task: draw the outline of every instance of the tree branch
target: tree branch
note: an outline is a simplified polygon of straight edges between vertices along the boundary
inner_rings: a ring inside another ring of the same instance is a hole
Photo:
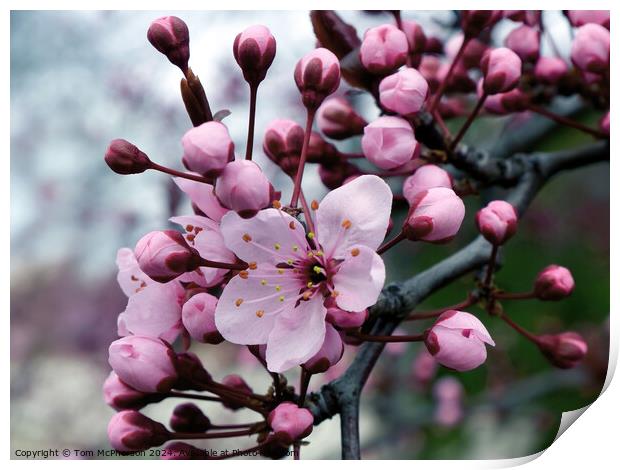
[[[599,141],[581,148],[548,153],[517,154],[507,159],[475,158],[469,160],[469,152],[464,158],[471,171],[487,185],[500,185],[513,188],[506,199],[517,208],[521,217],[534,197],[547,181],[561,171],[580,167],[609,159],[609,141]],[[389,285],[384,288],[376,304],[371,310],[370,333],[376,335],[390,335],[405,316],[427,297],[456,279],[485,265],[491,253],[491,245],[479,235],[475,240],[454,254],[406,281]],[[306,403],[314,416],[315,425],[340,413],[341,417],[342,452],[343,458],[360,458],[359,429],[358,419],[360,394],[385,345],[385,343],[363,343],[350,367],[341,377],[322,387],[320,391],[309,396]]]

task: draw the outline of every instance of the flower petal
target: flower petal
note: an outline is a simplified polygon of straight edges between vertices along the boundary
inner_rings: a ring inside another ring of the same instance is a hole
[[[323,344],[326,332],[325,317],[327,311],[323,304],[323,298],[318,294],[309,300],[300,302],[298,306],[286,312],[278,317],[274,327],[268,339],[266,352],[267,368],[273,372],[282,372],[305,362],[316,354]]]
[[[217,329],[227,341],[237,344],[250,345],[266,343],[279,315],[293,309],[301,286],[284,275],[277,277],[276,270],[268,266],[260,265],[256,269],[249,271],[245,279],[240,274],[231,279],[226,286],[218,302],[215,312],[215,321]]]
[[[440,364],[458,371],[468,371],[476,368],[485,362],[487,355],[486,346],[476,335],[464,336],[461,330],[457,330],[441,327],[443,326],[434,326],[433,331],[436,335],[439,351],[433,356]]]
[[[126,332],[136,335],[162,338],[168,341],[174,341],[181,329],[181,305],[179,301],[184,291],[178,282],[174,281],[164,284],[150,284],[130,297],[126,309],[119,315],[119,333]]]
[[[495,346],[495,344],[483,323],[475,316],[466,312],[463,312],[455,310],[448,310],[441,315],[436,322],[436,326],[440,326],[446,328],[458,330],[472,330],[480,340],[492,346]]]
[[[150,284],[154,282],[145,274],[140,269],[133,250],[126,248],[122,248],[117,251],[116,263],[119,269],[117,279],[119,285],[126,296],[130,297],[148,284]]]
[[[223,215],[227,213],[229,210],[221,206],[214,193],[213,186],[209,184],[207,184],[178,177],[173,179],[176,184],[206,216],[215,221],[220,221]]]
[[[347,252],[346,257],[333,279],[335,289],[338,293],[335,303],[342,309],[355,312],[363,310],[370,306],[375,304],[385,281],[385,266],[380,256],[371,249],[365,246],[360,245],[352,248]]]
[[[317,227],[318,237],[323,249],[330,257],[343,258],[347,250],[354,245],[364,245],[374,250],[378,248],[385,237],[389,221],[392,202],[392,193],[388,185],[379,177],[372,175],[363,175],[327,194],[320,204],[317,213]]]
[[[260,211],[256,216],[249,219],[242,218],[236,213],[231,211],[222,218],[221,229],[226,245],[230,249],[241,259],[247,262],[268,262],[274,264],[285,262],[290,259],[296,259],[301,256],[305,256],[308,249],[303,226],[293,217],[279,210],[271,208]]]

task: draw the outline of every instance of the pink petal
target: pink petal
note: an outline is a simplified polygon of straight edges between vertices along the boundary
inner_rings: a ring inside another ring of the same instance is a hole
[[[317,213],[317,236],[325,252],[332,257],[343,259],[347,250],[355,245],[363,245],[376,250],[384,239],[388,225],[392,202],[392,193],[388,185],[379,177],[372,175],[363,175],[340,187],[327,194],[320,204]],[[350,228],[346,229],[342,226],[344,221],[347,226],[346,220],[350,222]]]
[[[361,311],[374,304],[377,300],[385,281],[385,268],[382,258],[371,249],[365,246],[359,245],[352,248],[346,253],[346,257],[333,279],[335,290],[339,292],[336,301],[337,306],[348,311]]]
[[[453,310],[449,310],[441,315],[436,322],[436,326],[440,326],[446,328],[458,330],[472,330],[480,340],[492,346],[495,346],[495,344],[483,323],[475,316],[466,312],[464,312]]]
[[[184,290],[175,280],[166,284],[151,284],[130,297],[126,309],[119,317],[119,332],[130,332],[131,334],[162,338],[172,342],[181,330],[181,306],[179,300]]]
[[[223,215],[227,213],[229,210],[221,206],[213,191],[213,186],[209,184],[194,181],[183,178],[172,178],[177,185],[191,200],[201,211],[211,219],[216,221],[220,221]]]
[[[126,248],[120,248],[117,253],[116,261],[119,271],[117,276],[117,280],[124,294],[130,297],[142,288],[153,282],[149,277],[142,272],[135,257],[133,250]]]
[[[268,369],[273,372],[282,372],[307,361],[317,353],[324,341],[326,330],[325,322],[326,310],[323,304],[323,297],[316,295],[308,301],[303,301],[295,308],[287,311],[278,317],[267,343],[266,357]]]
[[[278,275],[276,269],[268,266],[260,265],[256,269],[248,271],[248,278],[244,279],[238,275],[229,281],[220,297],[215,312],[215,323],[222,336],[229,342],[246,345],[265,344],[275,324],[277,317],[287,311],[292,310],[297,299],[300,286],[289,278],[288,274]]]
[[[439,326],[435,326],[432,331],[436,334],[439,350],[433,357],[441,364],[459,371],[469,371],[479,366],[485,362],[487,355],[486,347],[483,342],[474,335],[464,336],[460,330],[449,329]]]
[[[274,264],[285,262],[290,259],[295,259],[306,256],[306,251],[309,249],[305,240],[305,231],[302,225],[294,218],[279,210],[271,208],[260,211],[256,216],[249,219],[242,218],[236,213],[231,211],[222,218],[221,229],[226,245],[230,249],[241,259],[247,262],[268,262]]]

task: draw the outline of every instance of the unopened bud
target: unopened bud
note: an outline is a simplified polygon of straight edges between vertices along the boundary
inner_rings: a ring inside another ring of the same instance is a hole
[[[588,347],[582,336],[575,332],[565,332],[560,334],[550,335],[543,335],[538,337],[538,345],[541,351],[554,366],[564,369],[572,368],[578,365],[583,359],[587,353]]]
[[[116,173],[125,175],[141,173],[150,168],[151,162],[147,155],[141,151],[133,144],[123,139],[115,139],[110,144],[105,154],[104,158],[108,166]]]
[[[108,425],[107,431],[109,440],[113,448],[120,452],[133,452],[142,451],[152,447],[160,446],[170,438],[170,433],[163,425],[134,410],[126,410],[120,412],[113,416]]]
[[[180,68],[185,75],[188,69],[188,63],[190,55],[189,44],[189,33],[188,28],[185,22],[179,18],[174,16],[167,16],[158,19],[152,22],[148,30],[147,35],[148,40],[156,49],[167,57],[169,61]]]
[[[252,85],[258,85],[265,77],[268,70],[274,59],[276,51],[276,43],[275,39],[267,27],[260,25],[255,25],[246,29],[241,33],[236,36],[233,47],[233,52],[235,59],[241,68],[246,81]]]

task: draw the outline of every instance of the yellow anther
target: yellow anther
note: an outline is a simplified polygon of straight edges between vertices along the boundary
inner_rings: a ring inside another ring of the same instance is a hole
[[[250,262],[249,264],[248,262],[248,267],[250,270],[254,270],[257,269],[257,263],[255,262]]]
[[[318,266],[314,266],[313,269],[314,272],[318,274],[321,274],[322,272],[322,268]]]
[[[308,251],[307,254],[308,257],[310,258],[314,256],[314,253],[312,251]]]
[[[249,242],[252,241],[252,238],[249,234],[245,233],[242,237],[242,238],[245,242]]]
[[[302,296],[304,300],[308,300],[312,294],[312,292],[310,291],[305,291]]]
[[[349,219],[345,219],[341,224],[343,228],[348,229],[350,228],[352,224],[350,220]]]
[[[242,298],[238,298],[235,302],[235,304],[238,308],[243,303],[243,299]]]
[[[307,286],[308,288],[312,288],[313,287],[313,283],[314,282],[310,281],[307,283]]]
[[[281,297],[280,295],[278,299],[280,302],[284,302],[285,298],[282,294]]]
[[[324,255],[324,253],[323,252],[319,250],[320,251],[316,251],[316,256],[319,256],[320,257]]]
[[[332,290],[331,296],[334,298],[338,296],[339,294],[339,292],[335,290],[333,292]]]
[[[281,246],[279,243],[275,243],[274,246],[275,250],[280,250]]]
[[[294,261],[293,259],[287,259],[287,264],[289,265],[293,265]]]
[[[300,249],[299,248],[297,245],[293,245],[292,248],[293,251],[296,252]]]
[[[275,288],[275,290],[279,292],[282,289],[280,285],[276,285]]]
[[[351,255],[354,257],[358,256],[360,253],[360,252],[359,248],[353,248],[351,251]]]
[[[312,232],[308,232],[307,237],[310,239],[314,239],[315,235],[314,232],[310,231]]]
[[[265,310],[258,310],[257,312],[256,310],[256,315],[258,318],[262,318],[265,312],[263,311]]]
[[[279,274],[284,274],[284,269],[280,268],[279,267],[277,271],[278,273]]]
[[[264,279],[260,281],[261,285],[265,286],[267,285],[267,281]]]
[[[311,205],[311,209],[315,211],[318,210],[319,206],[319,205],[318,201],[314,200],[312,200]]]
[[[274,200],[272,203],[273,207],[277,209],[279,209],[283,206],[282,205],[279,200]]]
[[[239,277],[241,277],[243,279],[247,279],[249,275],[248,271],[243,271],[239,272]]]

